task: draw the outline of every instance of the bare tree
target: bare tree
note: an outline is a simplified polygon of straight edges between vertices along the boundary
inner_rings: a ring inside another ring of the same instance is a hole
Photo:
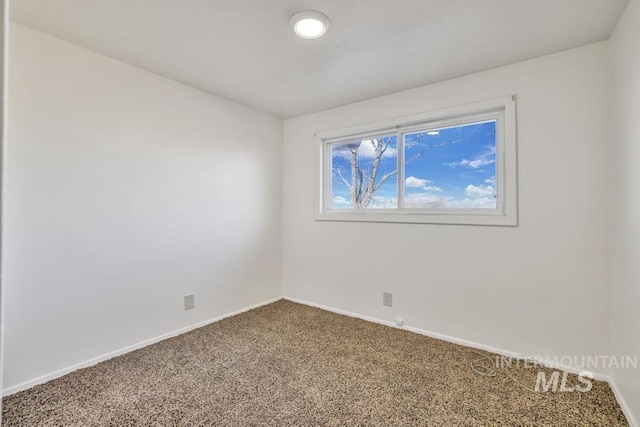
[[[340,168],[334,167],[333,171],[344,185],[349,188],[351,208],[356,209],[366,208],[373,199],[375,193],[389,178],[397,173],[397,169],[391,171],[384,174],[376,181],[382,157],[388,149],[395,137],[388,137],[378,138],[349,144],[341,146],[345,151],[350,163],[350,180],[346,179]],[[409,164],[421,157],[426,152],[434,148],[461,143],[466,140],[472,135],[480,129],[478,125],[475,129],[457,140],[434,143],[426,146],[419,152],[409,159],[405,161],[405,165]],[[358,157],[358,150],[362,143],[372,143],[374,151],[373,160],[369,168],[363,169]],[[407,147],[412,147],[418,145],[424,145],[424,136],[420,136],[420,139]]]
[[[392,141],[391,137],[372,139],[370,142],[373,146],[374,150],[373,162],[368,170],[363,170],[358,161],[358,149],[360,146],[360,142],[348,145],[350,166],[351,172],[350,182],[346,179],[339,168],[333,168],[340,179],[350,190],[351,202],[351,208],[366,208],[371,201],[375,192],[392,176],[397,173],[397,169],[385,174],[376,182],[381,159],[389,147]],[[362,143],[368,143],[369,141],[363,141]]]

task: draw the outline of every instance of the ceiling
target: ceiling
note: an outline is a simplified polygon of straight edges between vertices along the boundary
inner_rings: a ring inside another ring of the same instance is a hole
[[[19,0],[11,2],[11,20],[205,91],[283,118],[288,118],[467,74],[607,39],[615,27],[629,0],[89,0]],[[308,9],[320,10],[331,18],[333,28],[325,37],[315,40],[303,40],[293,35],[287,20],[296,12]]]

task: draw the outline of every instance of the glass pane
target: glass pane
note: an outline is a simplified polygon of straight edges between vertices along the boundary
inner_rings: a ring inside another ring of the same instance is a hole
[[[476,208],[497,209],[496,190],[496,120],[405,134],[405,164],[404,207],[426,209],[459,209]]]
[[[391,135],[374,138],[358,140],[330,145],[332,178],[331,185],[331,209],[372,209],[397,208],[397,136]]]

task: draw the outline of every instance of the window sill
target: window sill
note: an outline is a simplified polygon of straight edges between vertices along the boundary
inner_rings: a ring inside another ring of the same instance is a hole
[[[402,213],[375,211],[369,211],[365,213],[351,212],[326,212],[319,214],[315,217],[315,221],[360,222],[395,223],[428,224],[474,225],[483,226],[517,226],[518,223],[516,215],[506,215],[493,210],[485,213],[469,212],[464,214],[438,213],[425,213],[421,212],[411,213]]]

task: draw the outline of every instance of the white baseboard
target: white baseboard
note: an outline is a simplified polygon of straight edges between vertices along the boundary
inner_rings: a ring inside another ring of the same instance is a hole
[[[221,320],[230,317],[252,310],[259,307],[273,303],[282,299],[282,297],[277,297],[259,303],[194,324],[126,347],[56,371],[14,386],[3,389],[2,395],[7,396],[63,376],[76,370],[92,366],[104,361],[156,343],[172,337],[174,337]]]
[[[363,315],[332,307],[326,306],[295,298],[285,296],[284,299],[294,302],[328,311],[395,328],[409,331],[418,334],[460,345],[493,353],[503,356],[513,358],[519,358],[525,355],[512,351],[494,347],[475,342],[421,329],[407,325],[399,326],[393,322],[379,319]],[[547,363],[544,365],[551,369],[555,369],[577,374],[585,370],[577,367],[559,364]],[[611,383],[611,378],[607,375],[595,372],[593,372],[594,379]]]
[[[631,427],[640,427],[640,424],[631,411],[630,408],[617,385],[613,379],[609,379],[609,384],[615,396],[617,401],[623,412],[630,426]]]

